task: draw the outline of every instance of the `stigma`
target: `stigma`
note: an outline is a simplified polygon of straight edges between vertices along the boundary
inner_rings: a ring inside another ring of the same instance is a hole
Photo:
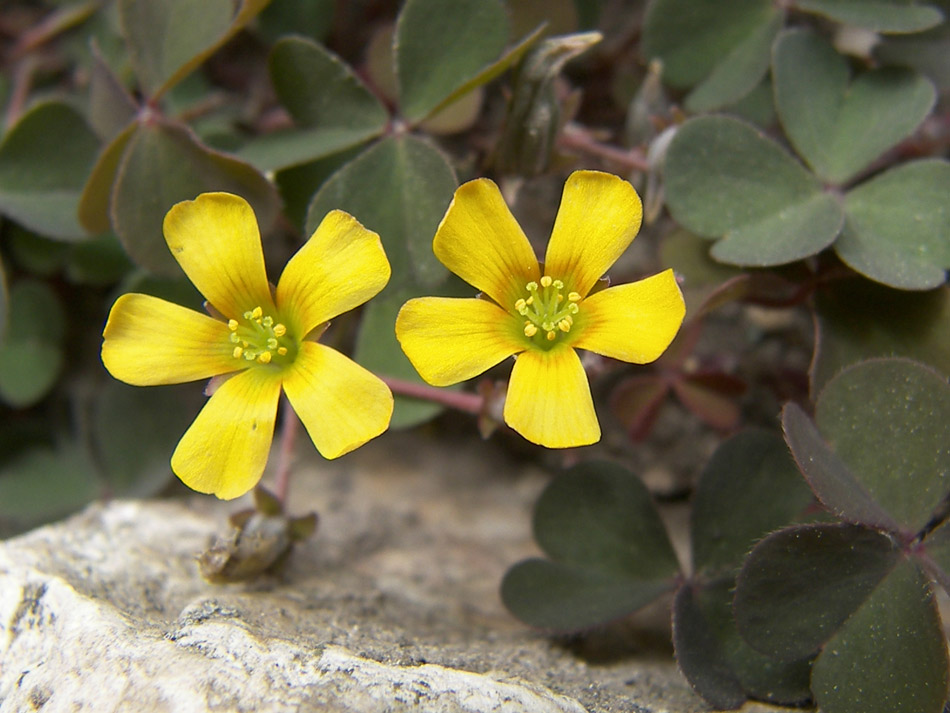
[[[228,319],[229,338],[232,345],[232,358],[260,364],[285,363],[294,356],[295,348],[284,324],[277,321],[270,315],[265,314],[262,307],[258,306],[243,313],[241,320]]]
[[[524,335],[529,338],[537,338],[543,342],[554,342],[562,334],[569,333],[574,324],[575,315],[579,312],[579,303],[582,299],[579,293],[572,291],[564,295],[564,282],[545,274],[538,282],[531,281],[524,286],[528,296],[516,300],[514,308],[525,319],[523,329]]]

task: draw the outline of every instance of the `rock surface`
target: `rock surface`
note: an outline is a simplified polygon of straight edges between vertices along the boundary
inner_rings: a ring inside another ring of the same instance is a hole
[[[0,712],[121,711],[186,713],[204,711],[363,711],[611,713],[615,711],[689,713],[708,710],[674,668],[665,622],[669,602],[634,620],[589,635],[582,643],[552,639],[526,628],[507,614],[498,597],[498,585],[507,566],[535,552],[530,535],[530,508],[548,477],[535,466],[515,461],[486,443],[420,443],[419,436],[390,434],[339,460],[328,463],[301,446],[289,507],[294,514],[317,510],[322,518],[317,536],[297,547],[283,575],[246,584],[210,585],[198,577],[195,555],[226,529],[226,516],[244,505],[195,496],[178,501],[118,502],[95,505],[68,520],[0,544]],[[750,703],[747,712],[773,709]]]

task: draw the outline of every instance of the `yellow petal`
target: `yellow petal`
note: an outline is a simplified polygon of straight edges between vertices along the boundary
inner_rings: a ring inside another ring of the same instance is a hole
[[[495,304],[485,299],[468,299],[433,297],[411,299],[401,308],[396,321],[396,336],[410,361],[425,381],[436,386],[446,386],[472,378],[525,348],[524,338],[519,339],[519,321]]]
[[[577,171],[568,176],[546,254],[545,272],[553,277],[563,279],[567,289],[585,296],[632,242],[640,227],[642,216],[642,206],[639,196],[629,183],[614,175],[595,171]]]
[[[523,295],[525,285],[530,281],[537,281],[540,277],[537,258],[529,242],[507,206],[496,184],[482,177],[459,186],[432,242],[434,253],[447,268],[473,286],[488,295],[506,309],[513,311],[514,302]]]
[[[280,371],[256,366],[222,382],[180,441],[171,459],[172,469],[187,486],[199,492],[213,494],[222,499],[233,499],[251,490],[259,481],[267,462],[273,435],[280,390]]]
[[[391,270],[378,235],[362,226],[354,217],[340,210],[334,210],[327,214],[314,233],[288,263],[279,281],[276,293],[278,308],[282,318],[292,321],[299,337],[303,337],[318,325],[365,302],[380,292],[389,280]]]
[[[107,370],[117,379],[136,386],[171,384],[203,379],[237,370],[244,365],[233,358],[227,325],[208,316],[149,295],[131,293],[120,296],[112,307],[103,335],[102,360]]]
[[[293,366],[285,373],[284,388],[291,405],[300,417],[318,451],[326,458],[333,459],[352,451],[385,431],[389,424],[394,405],[392,393],[380,379],[342,354],[322,344],[306,341],[302,345]]]
[[[530,350],[519,355],[511,375],[504,408],[504,417],[507,424],[529,441],[550,448],[565,448],[592,444],[600,440],[600,429],[594,408],[586,374],[575,351],[568,346],[558,346],[548,351]]]
[[[594,294],[582,301],[576,325],[577,336],[573,346],[627,362],[642,364],[654,361],[664,352],[675,336],[685,316],[685,304],[672,270],[666,271],[633,283],[614,286]]]
[[[246,311],[261,306],[267,312],[271,312],[272,302],[266,275],[258,226],[253,210],[242,197],[226,193],[204,193],[192,201],[184,201],[173,206],[166,215],[163,226],[166,241],[173,255],[189,278],[215,309],[228,318],[238,318]]]

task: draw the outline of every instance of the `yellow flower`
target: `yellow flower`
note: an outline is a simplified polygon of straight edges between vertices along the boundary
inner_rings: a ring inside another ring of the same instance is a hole
[[[433,249],[440,262],[491,299],[423,297],[408,301],[397,316],[396,333],[403,349],[423,379],[435,386],[447,386],[473,377],[516,354],[503,411],[506,423],[530,441],[553,449],[596,443],[601,436],[585,371],[575,349],[583,349],[626,362],[646,363],[657,359],[675,337],[685,314],[684,300],[671,270],[628,284],[594,290],[600,278],[628,247],[641,225],[642,203],[632,185],[615,176],[595,171],[577,171],[568,178],[542,268],[494,182],[482,178],[465,183],[457,191],[434,237]]]
[[[392,393],[380,379],[338,352],[316,341],[326,321],[367,301],[385,287],[391,270],[378,236],[343,211],[330,212],[310,238],[287,264],[274,291],[267,281],[258,226],[252,209],[243,198],[225,193],[207,193],[173,206],[164,219],[164,237],[175,259],[222,320],[143,294],[124,294],[114,304],[103,334],[102,361],[113,377],[133,385],[172,384],[226,375],[177,446],[171,460],[172,470],[192,489],[230,500],[252,489],[263,474],[271,445],[280,393],[282,388],[320,453],[327,458],[342,456],[386,430],[393,410]]]

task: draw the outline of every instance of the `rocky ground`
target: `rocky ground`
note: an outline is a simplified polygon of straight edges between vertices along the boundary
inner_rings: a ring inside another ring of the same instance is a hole
[[[302,442],[289,505],[296,514],[316,509],[322,518],[317,536],[298,546],[283,573],[243,584],[210,585],[199,576],[194,556],[227,529],[227,516],[242,506],[195,495],[181,500],[96,504],[70,519],[0,543],[0,711],[322,711],[508,711],[684,713],[707,710],[675,668],[669,642],[667,601],[622,623],[574,639],[552,638],[514,621],[499,601],[498,586],[506,567],[536,551],[530,535],[530,508],[549,476],[540,467],[473,438],[432,440],[421,432],[387,435],[336,462],[323,461]],[[747,712],[773,709],[750,703]],[[669,517],[682,519],[682,512],[673,507]]]

